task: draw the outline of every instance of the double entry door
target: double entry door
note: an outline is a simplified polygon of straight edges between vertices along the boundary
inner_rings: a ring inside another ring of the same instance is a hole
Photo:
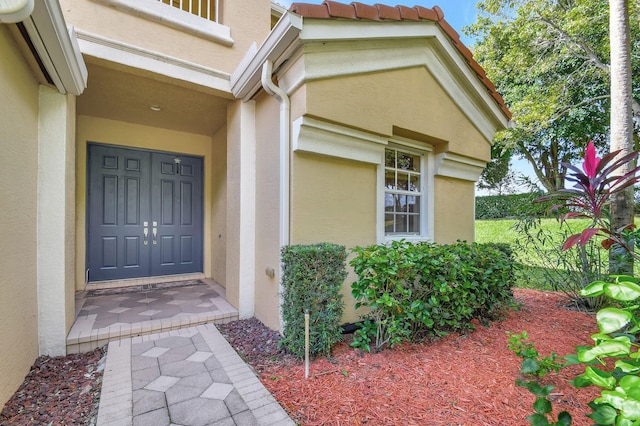
[[[96,281],[203,272],[203,162],[201,158],[169,153],[123,148],[98,144],[88,144],[88,165],[87,264],[89,281]]]

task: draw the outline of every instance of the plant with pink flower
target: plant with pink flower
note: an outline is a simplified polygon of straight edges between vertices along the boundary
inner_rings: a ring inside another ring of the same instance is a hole
[[[588,142],[581,169],[568,163],[562,163],[570,173],[565,180],[575,183],[573,188],[567,188],[539,199],[540,202],[552,199],[564,202],[553,207],[555,209],[562,207],[568,208],[569,212],[564,214],[560,219],[564,220],[579,217],[592,219],[592,224],[580,233],[572,235],[567,239],[562,248],[566,250],[577,244],[585,245],[594,236],[598,234],[608,237],[604,246],[608,248],[613,244],[618,244],[624,248],[628,248],[621,233],[633,223],[619,230],[611,230],[606,213],[606,207],[612,195],[621,191],[637,183],[640,179],[636,174],[640,170],[640,166],[624,174],[617,173],[621,167],[629,162],[635,161],[638,156],[638,152],[633,152],[616,159],[620,151],[611,152],[601,158],[597,156],[596,149],[592,142]]]

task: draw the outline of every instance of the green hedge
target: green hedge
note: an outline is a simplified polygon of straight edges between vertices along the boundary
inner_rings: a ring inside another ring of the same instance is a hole
[[[311,245],[295,245],[283,247],[282,252],[283,315],[284,327],[284,337],[279,343],[298,357],[304,357],[304,312],[308,309],[310,316],[310,355],[329,355],[332,347],[341,337],[341,319],[344,307],[340,291],[346,276],[345,262],[347,254],[344,246],[326,243]]]
[[[512,289],[516,264],[509,247],[504,245],[458,243],[449,245],[439,245],[432,243],[413,244],[400,240],[387,245],[376,245],[355,248],[356,257],[350,262],[359,280],[352,284],[352,293],[357,301],[356,308],[363,306],[370,308],[362,327],[355,334],[353,346],[370,351],[374,342],[376,351],[403,341],[416,341],[427,336],[440,336],[449,332],[471,328],[471,319],[486,321],[494,318],[512,299]]]
[[[533,201],[545,194],[539,193],[526,193],[524,194],[516,194],[476,197],[475,210],[476,219],[498,219],[520,217],[525,215],[530,216],[543,216],[553,204],[553,202],[537,203]]]

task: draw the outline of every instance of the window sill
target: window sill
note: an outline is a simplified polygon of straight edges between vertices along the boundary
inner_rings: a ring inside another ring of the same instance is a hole
[[[400,241],[402,240],[413,243],[424,242],[433,242],[432,239],[426,236],[414,235],[395,235],[393,236],[385,236],[383,243],[389,243],[393,241]]]
[[[162,3],[156,0],[137,0],[134,2],[127,0],[91,0],[93,1],[154,22],[227,46],[232,46],[234,42],[230,35],[230,28],[215,22],[200,17],[168,5]]]

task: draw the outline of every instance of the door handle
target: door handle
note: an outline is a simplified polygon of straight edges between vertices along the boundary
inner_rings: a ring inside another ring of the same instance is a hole
[[[154,245],[158,244],[157,243],[157,222],[155,221],[153,221],[152,236],[152,240]]]
[[[143,224],[144,228],[143,229],[143,233],[144,237],[143,242],[144,245],[148,245],[148,234],[149,236],[148,222],[144,221]]]

